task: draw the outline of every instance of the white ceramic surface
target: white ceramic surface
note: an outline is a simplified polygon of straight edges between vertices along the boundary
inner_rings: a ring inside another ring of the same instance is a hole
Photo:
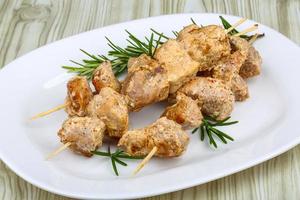
[[[191,135],[191,140],[187,152],[181,157],[167,160],[154,158],[136,177],[131,177],[131,173],[136,166],[137,161],[128,161],[129,167],[119,167],[121,175],[117,177],[113,174],[110,161],[100,157],[85,158],[74,154],[68,150],[48,161],[44,160],[46,155],[61,145],[56,133],[66,116],[62,110],[49,116],[29,123],[28,118],[37,113],[62,103],[65,97],[65,83],[71,75],[66,73],[60,66],[68,63],[69,59],[79,60],[84,57],[79,48],[95,53],[105,54],[108,50],[104,36],[109,36],[113,41],[121,46],[125,45],[125,28],[140,37],[149,35],[149,28],[153,28],[170,35],[172,30],[179,30],[185,25],[189,24],[191,17],[200,24],[221,24],[217,14],[181,14],[156,17],[127,22],[94,30],[61,40],[33,51],[7,65],[0,73],[1,108],[0,117],[1,124],[0,157],[11,169],[24,179],[41,188],[59,194],[76,198],[107,199],[144,197],[174,191],[204,183],[239,171],[257,164],[280,154],[298,144],[300,140],[300,131],[295,128],[300,118],[300,104],[299,97],[300,85],[297,80],[300,73],[299,47],[279,33],[263,25],[259,25],[260,32],[264,32],[266,36],[254,44],[263,57],[263,66],[262,75],[249,81],[250,97],[246,102],[236,104],[232,119],[241,121],[236,125],[222,128],[235,138],[235,141],[226,145],[220,144],[217,150],[209,147],[207,143],[200,142],[198,134]],[[140,113],[135,113],[130,116],[131,127],[142,127],[154,121],[161,113],[165,105],[162,103],[144,108]],[[223,15],[228,20],[233,23],[240,18]],[[248,21],[239,28],[246,28],[256,22]]]

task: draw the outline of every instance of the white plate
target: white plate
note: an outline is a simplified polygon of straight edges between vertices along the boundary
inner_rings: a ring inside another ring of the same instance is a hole
[[[149,18],[113,25],[74,36],[40,48],[14,61],[5,67],[0,73],[1,107],[0,117],[1,125],[0,155],[2,160],[16,173],[29,182],[39,187],[52,192],[70,197],[95,199],[130,198],[144,197],[174,191],[204,183],[236,172],[252,166],[278,155],[298,144],[300,140],[299,130],[295,129],[300,118],[299,84],[300,64],[299,58],[300,52],[299,47],[279,33],[263,25],[259,25],[259,30],[267,35],[254,44],[263,57],[263,66],[262,75],[249,81],[250,92],[251,98],[243,103],[237,103],[231,119],[241,121],[236,125],[223,128],[235,138],[234,142],[226,145],[222,145],[216,150],[201,142],[197,134],[191,136],[191,140],[187,152],[181,157],[167,160],[161,159],[154,159],[135,177],[130,176],[137,163],[129,161],[129,167],[119,168],[121,176],[117,177],[113,174],[109,160],[99,157],[85,158],[74,154],[68,150],[49,161],[45,161],[45,155],[61,145],[56,133],[66,116],[62,110],[48,117],[31,122],[26,121],[29,117],[39,112],[62,103],[65,97],[65,83],[69,76],[60,66],[68,63],[69,59],[80,60],[84,55],[78,51],[81,48],[93,53],[106,53],[108,49],[104,36],[108,36],[117,44],[124,46],[126,34],[123,29],[129,30],[140,37],[149,35],[150,27],[171,35],[171,30],[178,30],[189,23],[192,16],[196,22],[203,24],[221,24],[217,14],[178,14]],[[163,105],[159,104],[145,108],[142,112],[133,114],[131,118],[131,126],[136,127],[141,127],[154,121],[161,113]],[[223,15],[231,22],[235,22],[240,18]],[[248,27],[255,22],[247,21],[240,29]]]

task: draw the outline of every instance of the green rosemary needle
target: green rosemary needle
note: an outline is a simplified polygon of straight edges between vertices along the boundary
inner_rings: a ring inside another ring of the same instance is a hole
[[[99,151],[92,151],[93,154],[96,155],[100,156],[109,157],[111,160],[112,167],[114,172],[116,176],[119,176],[118,168],[117,167],[117,163],[123,166],[127,166],[127,162],[126,164],[123,160],[120,159],[143,159],[144,157],[135,156],[131,156],[127,154],[122,150],[118,149],[113,153],[111,153],[110,146],[108,146],[107,152]]]
[[[219,138],[224,144],[227,144],[227,140],[235,141],[234,140],[231,136],[230,136],[216,128],[218,126],[227,126],[238,123],[238,121],[233,121],[229,122],[227,121],[231,118],[229,117],[223,120],[219,121],[207,116],[205,116],[203,120],[201,125],[193,130],[192,133],[193,135],[197,130],[199,133],[199,135],[202,142],[205,139],[205,135],[209,136],[208,137],[209,144],[215,146],[213,147],[217,148],[217,145],[214,138],[215,137]]]
[[[198,25],[197,24],[194,20],[195,19],[191,18],[190,19],[194,25]]]

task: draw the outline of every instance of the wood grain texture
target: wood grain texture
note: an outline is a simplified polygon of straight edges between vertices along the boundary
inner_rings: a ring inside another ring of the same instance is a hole
[[[1,67],[18,57],[42,45],[82,32],[114,23],[163,14],[187,12],[213,12],[237,15],[253,19],[269,26],[279,31],[299,44],[300,40],[300,0],[294,0],[197,0],[151,0],[106,0],[59,0],[55,1],[45,0],[0,0],[0,67]],[[299,199],[300,195],[300,145],[269,161],[230,176],[199,186],[147,199],[168,199],[217,199],[221,200],[244,199]],[[0,199],[66,199],[66,198],[38,189],[17,176],[0,161]]]

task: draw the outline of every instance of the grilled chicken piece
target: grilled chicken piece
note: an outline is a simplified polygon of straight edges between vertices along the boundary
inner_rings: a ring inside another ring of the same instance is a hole
[[[211,72],[213,78],[219,79],[224,81],[231,89],[235,97],[236,102],[237,101],[242,101],[246,100],[249,96],[247,83],[243,80],[242,79],[239,74],[239,70],[242,65],[244,61],[244,60],[241,56],[241,51],[237,51],[232,54],[226,58],[222,60],[215,66]]]
[[[181,44],[175,40],[168,40],[167,42],[162,45],[161,46],[161,47],[157,49],[156,53],[154,56],[165,70],[167,71],[167,77],[170,84],[170,94],[174,93],[184,84],[192,77],[196,75],[197,72],[199,67],[198,63],[192,60],[191,58],[183,48]]]
[[[232,36],[230,37],[230,41],[232,48],[232,54],[231,54],[225,58],[221,59],[217,65],[213,68],[212,73],[212,77],[215,78],[222,80],[231,87],[233,94],[234,92],[235,100],[238,101],[243,101],[249,97],[248,88],[247,83],[239,77],[239,72],[248,55],[250,45],[247,41],[239,37]]]
[[[247,58],[243,65],[242,65],[240,70],[239,73],[241,77],[245,79],[253,77],[259,75],[261,71],[262,58],[261,57],[259,54],[259,53],[252,45],[249,50],[249,53]]]
[[[189,137],[187,133],[183,131],[180,125],[173,121],[166,118],[167,117],[162,117],[155,122],[149,126],[142,129],[135,130],[126,132],[123,136],[119,141],[118,146],[122,147],[127,153],[133,156],[145,156],[156,146],[158,149],[155,155],[159,157],[169,157],[180,156],[186,149],[189,142]]]
[[[142,54],[138,57],[131,57],[128,62],[128,73],[132,73],[136,71],[143,70],[141,69],[146,69],[151,70],[156,68],[160,66],[158,62],[157,61],[153,59],[149,56],[145,54]]]
[[[204,71],[209,70],[222,58],[230,55],[231,49],[228,36],[224,29],[219,26],[212,25],[201,27],[193,24],[186,27],[179,32],[177,39],[183,46],[186,50],[193,60],[197,61],[199,64],[199,71]]]
[[[101,63],[97,69],[96,68],[93,74],[92,81],[92,82],[97,92],[98,94],[102,88],[105,87],[109,87],[118,92],[120,91],[121,85],[120,83],[113,73],[111,63],[108,61],[104,61],[106,62]]]
[[[88,112],[90,117],[96,117],[100,119],[105,123],[107,130],[108,135],[112,137],[117,137],[119,138],[127,131],[129,118],[128,113],[127,103],[124,97],[109,87],[105,87],[101,89],[99,94],[94,96],[94,98],[90,102],[88,106]]]
[[[58,135],[60,138],[62,143],[66,143],[70,142],[71,144],[69,147],[75,152],[89,157],[92,156],[91,150],[92,152],[102,145],[103,138],[105,129],[105,125],[100,119],[87,117],[71,117],[64,122],[61,129],[59,130]]]
[[[211,72],[212,77],[218,79],[222,80],[227,83],[228,82],[230,83],[234,75],[239,73],[239,70],[245,60],[245,59],[242,58],[241,55],[240,51],[237,51],[227,57],[220,60],[218,64],[214,66]]]
[[[67,92],[66,105],[67,105],[65,110],[69,115],[70,116],[85,116],[87,113],[87,106],[91,99],[92,99],[93,95],[92,91],[86,78],[77,76],[73,78],[67,83]]]
[[[169,85],[167,77],[167,71],[159,65],[158,62],[145,55],[141,55],[140,57],[136,58],[133,64],[129,68],[129,73],[124,81],[122,85],[121,93],[127,97],[129,102],[128,105],[130,111],[139,111],[143,107],[150,104],[161,101],[167,98],[169,93]]]
[[[246,82],[239,74],[235,74],[232,79],[231,84],[231,90],[234,94],[235,100],[238,101],[243,101],[249,98],[249,94],[248,87]]]
[[[251,46],[248,41],[240,37],[234,36],[230,36],[230,37],[231,53],[233,53],[239,51],[240,53],[240,60],[243,60],[243,62],[245,61],[248,55],[249,51],[249,50]]]
[[[201,113],[201,109],[198,104],[198,100],[194,100],[191,98],[181,93],[178,93],[176,97],[177,102],[173,105],[167,107],[162,115],[163,116],[167,117],[167,118],[176,122],[179,124],[184,128],[188,129],[198,127],[202,122],[203,117]]]
[[[229,117],[233,109],[234,100],[234,96],[232,92],[228,86],[222,81],[217,79],[206,77],[196,77],[193,79],[177,91],[179,91],[192,98],[200,101],[201,109],[202,113],[218,120],[221,120]]]
[[[260,74],[261,68],[262,60],[257,50],[244,39],[237,37],[232,36],[231,38],[230,36],[230,42],[233,49],[234,50],[239,50],[245,58],[245,60],[243,64],[239,70],[239,73],[244,79],[249,78],[256,76]]]

